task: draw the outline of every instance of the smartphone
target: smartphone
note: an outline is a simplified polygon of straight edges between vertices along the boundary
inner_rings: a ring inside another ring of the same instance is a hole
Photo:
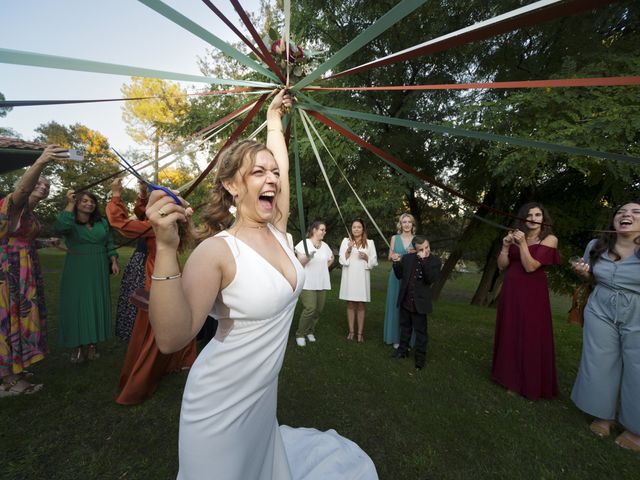
[[[69,149],[68,152],[68,156],[69,160],[80,161],[84,160],[84,151],[79,149]]]

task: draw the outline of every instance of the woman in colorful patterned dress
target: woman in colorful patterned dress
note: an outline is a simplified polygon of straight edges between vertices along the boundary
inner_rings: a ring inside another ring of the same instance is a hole
[[[96,343],[106,340],[112,336],[112,319],[109,274],[117,275],[119,271],[116,252],[108,222],[100,213],[97,198],[94,194],[84,191],[76,193],[70,190],[67,194],[67,205],[57,218],[54,230],[63,235],[68,249],[61,278],[59,317],[59,342],[61,346],[74,349],[71,358],[72,362],[77,363],[98,358]]]
[[[43,279],[37,252],[36,238],[40,229],[40,224],[32,211],[37,203],[48,196],[50,181],[41,175],[44,168],[50,162],[64,159],[66,150],[51,144],[16,183],[15,191],[0,200],[0,375],[2,379],[0,395],[4,396],[35,393],[42,388],[42,384],[32,384],[25,379],[25,369],[43,359],[47,351],[46,338],[46,322],[47,316],[45,304]]]

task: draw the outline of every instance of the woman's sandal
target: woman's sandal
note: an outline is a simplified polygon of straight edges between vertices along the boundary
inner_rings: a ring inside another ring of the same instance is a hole
[[[593,433],[599,437],[604,438],[610,436],[611,429],[615,421],[609,420],[599,419],[595,419],[590,425],[589,427],[592,433]]]
[[[354,333],[353,331],[349,331],[347,337],[346,337],[348,341],[352,341],[354,337]]]
[[[364,343],[364,338],[362,333],[358,333],[357,336],[357,343]]]
[[[623,433],[616,438],[615,443],[619,446],[625,449],[631,450],[636,452],[640,452],[640,439],[636,436],[632,434],[628,431],[624,431]]]
[[[79,347],[75,350],[74,350],[70,357],[70,362],[73,363],[79,364],[84,362],[85,361],[85,357],[83,352],[82,347]]]
[[[43,388],[43,384],[32,384],[21,378],[20,378],[10,382],[3,382],[0,387],[0,396],[7,396],[28,395],[33,394],[39,391]]]
[[[87,359],[91,361],[100,358],[100,354],[97,352],[96,345],[94,344],[90,344],[87,349]]]

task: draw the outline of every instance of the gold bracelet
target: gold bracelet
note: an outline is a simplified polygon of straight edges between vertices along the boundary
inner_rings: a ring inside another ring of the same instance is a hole
[[[154,276],[152,273],[151,278],[153,280],[160,281],[176,279],[180,278],[182,276],[181,272],[178,272],[177,274],[164,277],[160,277]]]

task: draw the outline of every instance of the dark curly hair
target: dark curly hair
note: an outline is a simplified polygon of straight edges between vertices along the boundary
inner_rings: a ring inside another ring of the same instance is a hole
[[[615,250],[615,246],[617,239],[617,234],[615,230],[614,219],[619,210],[624,206],[630,204],[636,204],[640,205],[640,201],[632,200],[619,205],[616,207],[610,216],[607,224],[606,231],[602,233],[592,248],[589,253],[589,261],[592,266],[598,261],[604,252],[608,250],[615,258],[616,262],[621,259],[620,254]],[[634,239],[634,243],[640,247],[640,234]],[[636,256],[640,257],[640,248],[636,248]]]

